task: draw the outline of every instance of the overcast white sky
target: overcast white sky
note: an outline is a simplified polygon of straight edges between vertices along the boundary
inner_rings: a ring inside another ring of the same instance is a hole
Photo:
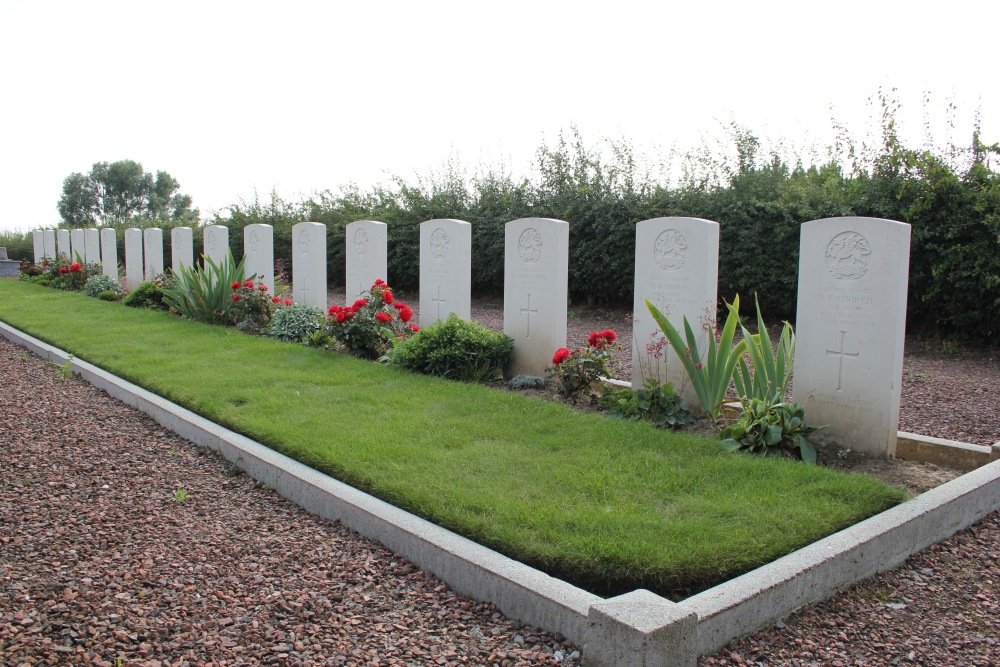
[[[936,138],[946,140],[947,124],[940,115],[950,98],[958,105],[955,142],[965,145],[974,110],[981,108],[984,140],[1000,142],[1000,54],[988,31],[998,18],[986,2],[911,3],[849,0],[836,3],[760,2],[470,2],[198,1],[145,2],[0,0],[0,229],[25,229],[59,222],[56,207],[64,178],[99,161],[136,160],[148,171],[164,170],[174,176],[204,215],[257,192],[264,196],[274,187],[287,198],[355,182],[364,187],[397,174],[407,178],[438,168],[455,153],[466,165],[507,163],[515,174],[526,174],[536,147],[575,123],[588,141],[625,137],[639,148],[695,146],[733,119],[762,135],[802,144],[829,141],[831,110],[862,138],[871,112],[866,101],[881,87],[899,89],[903,130],[919,146],[923,135],[923,93],[930,90]]]

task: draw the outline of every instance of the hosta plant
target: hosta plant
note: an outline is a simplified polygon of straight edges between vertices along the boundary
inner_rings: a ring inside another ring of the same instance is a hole
[[[784,456],[800,459],[810,464],[816,464],[816,450],[805,436],[824,427],[806,425],[803,407],[797,403],[750,398],[745,404],[744,408],[737,420],[724,428],[719,436],[723,444],[732,450],[768,456]]]
[[[694,421],[692,414],[683,405],[671,382],[662,384],[655,378],[647,378],[642,388],[636,390],[628,389],[609,391],[600,399],[601,405],[608,409],[612,417],[632,421],[647,420],[658,428],[675,428]]]

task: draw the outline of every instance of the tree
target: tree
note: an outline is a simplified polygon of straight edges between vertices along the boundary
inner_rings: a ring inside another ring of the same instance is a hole
[[[137,218],[178,221],[195,220],[198,216],[198,209],[192,209],[192,197],[177,192],[181,184],[165,171],[157,171],[155,175],[144,171],[141,164],[131,160],[123,160],[111,163],[103,162],[95,163],[88,174],[74,173],[64,179],[62,195],[56,207],[66,225],[73,227],[121,223]]]

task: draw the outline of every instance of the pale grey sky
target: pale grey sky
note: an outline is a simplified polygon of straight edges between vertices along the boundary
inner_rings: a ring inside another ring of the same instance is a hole
[[[0,0],[0,194],[3,202],[0,229],[25,229],[59,222],[56,207],[64,178],[99,161],[136,160],[148,171],[164,170],[174,176],[204,215],[257,192],[265,197],[273,187],[288,198],[353,182],[365,187],[395,174],[408,178],[435,168],[455,154],[467,165],[507,163],[515,174],[525,173],[538,145],[575,124],[588,140],[626,137],[640,149],[696,146],[732,119],[773,140],[829,143],[831,110],[862,139],[871,111],[866,102],[879,88],[899,90],[903,131],[919,146],[923,135],[923,93],[930,90],[936,139],[947,140],[948,125],[942,114],[950,98],[958,105],[954,141],[965,146],[974,111],[980,107],[985,141],[1000,141],[1000,94],[995,67],[999,55],[982,30],[994,22],[983,2],[954,1],[925,10],[912,2],[700,2],[462,2],[177,1],[165,3],[94,1],[37,2]]]

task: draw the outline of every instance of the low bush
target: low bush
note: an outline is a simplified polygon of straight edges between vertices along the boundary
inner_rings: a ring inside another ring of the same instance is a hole
[[[162,280],[141,282],[139,285],[123,299],[123,304],[130,307],[137,308],[145,308],[155,310],[168,310],[169,306],[164,300],[166,284]]]
[[[270,323],[264,332],[272,338],[284,342],[304,343],[313,333],[319,331],[324,325],[324,316],[321,310],[317,307],[299,303],[290,303],[275,312]]]
[[[643,387],[637,390],[628,389],[608,390],[600,400],[601,405],[608,409],[612,417],[632,421],[647,420],[658,428],[675,428],[694,421],[692,414],[683,406],[680,398],[670,382],[661,385],[655,378],[647,378]]]
[[[514,340],[502,333],[497,333],[478,323],[462,320],[453,313],[447,319],[429,326],[395,347],[389,357],[390,363],[419,373],[470,382],[489,382],[499,378],[510,361]]]
[[[97,294],[97,299],[104,301],[116,302],[121,299],[121,295],[119,292],[108,290],[110,291],[104,291]]]
[[[121,294],[122,290],[118,281],[110,276],[102,274],[98,274],[88,278],[84,286],[84,293],[88,296],[97,298],[102,292],[113,292],[117,295]]]

